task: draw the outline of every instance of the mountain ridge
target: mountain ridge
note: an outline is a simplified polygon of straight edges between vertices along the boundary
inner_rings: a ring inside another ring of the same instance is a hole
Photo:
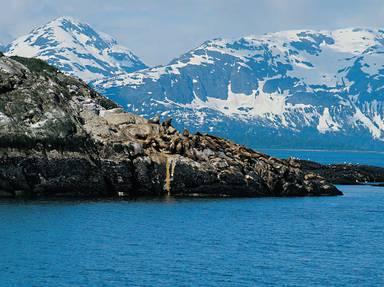
[[[384,139],[384,107],[382,93],[384,54],[383,30],[350,28],[331,31],[293,30],[266,34],[259,36],[248,36],[230,40],[226,39],[217,39],[209,41],[171,61],[168,65],[148,69],[104,80],[93,82],[94,87],[123,106],[127,109],[149,117],[158,114],[178,118],[177,126],[181,129],[187,128],[209,132],[222,136],[227,136],[243,144],[259,142],[263,146],[286,147],[283,143],[292,142],[290,146],[308,147],[365,148],[369,149],[382,148]]]

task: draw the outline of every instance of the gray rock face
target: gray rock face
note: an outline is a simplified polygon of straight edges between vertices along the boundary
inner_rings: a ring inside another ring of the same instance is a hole
[[[66,76],[39,60],[22,58],[9,58],[2,56],[0,60],[0,196],[17,197],[23,196],[42,197],[76,196],[99,197],[172,195],[189,196],[282,196],[337,195],[342,193],[318,175],[304,173],[297,163],[276,159],[214,136],[190,133],[186,130],[182,134],[172,127],[170,120],[161,124],[124,111],[114,103],[93,91],[84,83],[74,78]]]

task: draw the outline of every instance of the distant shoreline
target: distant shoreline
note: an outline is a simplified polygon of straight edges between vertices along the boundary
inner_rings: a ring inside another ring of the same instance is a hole
[[[366,150],[368,151],[362,150],[339,150],[321,149],[298,149],[280,148],[266,148],[256,147],[253,149],[262,151],[263,150],[267,150],[286,151],[294,151],[313,152],[342,152],[361,153],[373,153],[384,154],[384,151],[378,151]]]

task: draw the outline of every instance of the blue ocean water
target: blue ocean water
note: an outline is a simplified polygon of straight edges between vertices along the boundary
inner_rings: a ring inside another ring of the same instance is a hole
[[[384,167],[384,152],[371,151],[373,152],[365,151],[335,151],[313,150],[295,150],[273,149],[259,149],[260,151],[273,156],[280,158],[296,157],[305,160],[310,160],[318,162],[325,164],[340,163],[345,163],[362,164],[378,166]]]
[[[205,286],[384,286],[384,188],[365,186],[339,186],[346,195],[337,197],[231,199],[175,199],[128,201],[0,202],[0,287],[49,286]]]

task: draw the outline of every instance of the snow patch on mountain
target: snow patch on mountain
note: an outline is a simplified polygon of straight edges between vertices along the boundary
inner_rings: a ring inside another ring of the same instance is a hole
[[[320,133],[325,133],[329,131],[330,131],[334,132],[339,130],[340,128],[340,127],[333,119],[330,114],[329,109],[330,108],[324,108],[323,114],[319,117],[319,124],[317,125],[317,129],[318,129]]]
[[[381,137],[383,133],[383,130],[382,130],[369,118],[364,114],[362,112],[359,108],[357,108],[354,115],[353,116],[353,123],[357,126],[362,125],[366,128],[369,129],[370,132],[375,139],[380,139],[384,141]]]
[[[225,115],[230,116],[235,115],[241,118],[253,118],[259,116],[269,115],[282,117],[286,109],[285,97],[278,94],[266,94],[257,90],[254,91],[249,95],[241,93],[234,93],[232,90],[231,83],[228,84],[228,97],[225,99],[220,99],[212,97],[208,97],[205,101],[201,100],[196,94],[192,102],[188,104],[180,104],[167,100],[165,102],[157,101],[159,103],[171,103],[179,107],[188,108],[195,110],[204,109],[211,109],[219,111]]]

